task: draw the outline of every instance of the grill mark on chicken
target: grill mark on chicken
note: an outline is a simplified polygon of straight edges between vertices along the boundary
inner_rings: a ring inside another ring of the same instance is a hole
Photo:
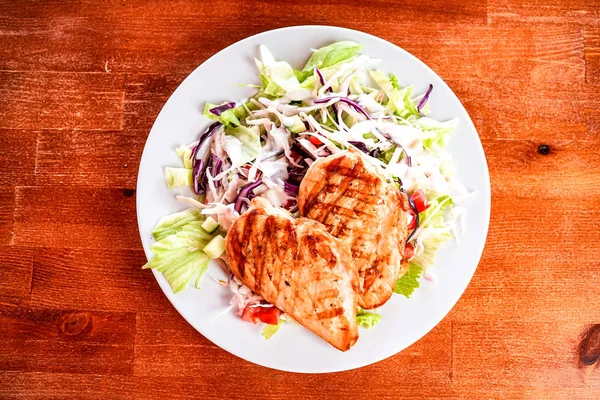
[[[399,193],[395,186],[387,182],[383,176],[357,151],[351,150],[320,159],[311,165],[300,186],[298,203],[301,216],[314,219],[324,224],[331,234],[343,240],[350,245],[352,255],[361,279],[359,304],[365,308],[375,308],[386,302],[391,296],[396,280],[405,269],[402,256],[407,235],[405,211],[409,209],[405,196]]]
[[[331,297],[337,297],[339,294],[339,290],[335,289],[330,289],[322,292],[316,298],[316,300],[322,300]]]
[[[316,314],[317,319],[321,320],[324,319],[329,319],[342,314],[344,310],[341,308],[333,308],[318,312]]]
[[[355,290],[358,280],[355,267],[347,244],[329,235],[324,226],[317,222],[306,218],[293,219],[285,210],[272,207],[265,199],[257,198],[251,202],[251,208],[235,221],[226,238],[226,248],[229,266],[234,275],[252,290],[342,351],[349,349],[359,337],[356,322],[357,296]]]
[[[329,186],[333,189],[331,192],[332,194],[337,192],[337,199],[343,198],[345,193],[353,184],[353,180],[348,178],[357,177],[360,166],[356,163],[351,169],[344,173],[337,166],[335,174],[341,178],[341,182],[336,185],[329,181],[327,183],[325,186]],[[322,217],[330,212],[329,207],[321,207],[321,214],[314,218],[320,222]],[[328,167],[327,172],[333,173]],[[319,200],[319,197],[315,197],[315,200]]]
[[[263,257],[263,260],[256,263],[257,269],[254,276],[259,277],[257,284],[256,291],[260,291],[262,284],[263,271],[267,270],[264,266],[270,265],[272,260],[268,257]],[[265,236],[269,237],[273,237],[277,232],[278,224],[274,216],[270,215],[264,223],[264,228]],[[268,246],[265,250],[266,255],[271,255],[275,253],[273,247],[278,242],[275,240],[273,241],[266,241],[267,246]],[[254,229],[253,225],[250,229]]]
[[[314,188],[314,192],[311,192],[307,197],[309,200],[305,203],[305,207],[309,207],[320,194],[328,189],[329,185],[328,184],[323,186],[320,189],[317,187]],[[329,171],[332,174],[337,172],[337,168],[341,165],[342,159],[339,159],[332,162]],[[309,210],[306,209],[302,211],[306,212],[305,213]]]
[[[242,238],[248,238],[250,234],[251,227],[257,217],[255,212],[252,212],[244,222],[243,227],[242,234]],[[246,259],[247,260],[248,260],[252,263],[253,258],[253,253],[252,253],[254,246],[247,246],[244,250],[244,255]]]
[[[292,230],[291,222],[283,221],[279,225],[279,232],[281,233],[281,237],[279,241],[281,244],[278,250],[282,252],[281,260],[284,265],[290,265],[288,255],[290,252],[290,237]],[[272,280],[274,289],[281,287],[282,276],[286,269],[278,269],[280,270],[275,270],[274,275]]]
[[[330,233],[337,237],[343,231],[347,229],[347,225],[353,219],[359,219],[354,216],[343,213],[336,212],[337,203],[346,200],[353,204],[353,210],[360,209],[361,205],[365,209],[372,209],[373,205],[367,201],[374,197],[373,190],[367,190],[378,178],[376,177],[371,177],[361,172],[360,163],[354,163],[353,168],[337,168],[337,174],[345,184],[334,185],[328,180],[325,186],[334,187],[340,192],[334,197],[324,202],[322,198],[316,197],[313,202],[313,206],[318,204],[317,211],[312,209],[311,217],[321,222],[329,215],[336,216],[341,214],[349,217],[349,219],[336,218],[334,224],[331,224]],[[360,190],[360,186],[367,189],[365,192]],[[327,166],[326,170],[331,173],[331,169]],[[372,210],[374,215],[376,210]]]

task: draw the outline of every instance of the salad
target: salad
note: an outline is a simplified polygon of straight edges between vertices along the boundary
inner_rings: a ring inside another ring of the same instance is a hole
[[[218,284],[233,292],[229,308],[246,321],[267,324],[262,335],[268,338],[276,332],[282,321],[293,322],[291,318],[254,293],[229,271],[224,259],[225,237],[233,222],[247,209],[252,198],[260,196],[296,215],[300,183],[313,161],[355,147],[409,198],[410,210],[408,218],[409,235],[404,255],[410,262],[408,272],[397,281],[394,292],[408,298],[419,286],[419,279],[436,280],[428,270],[435,262],[435,254],[442,243],[459,236],[464,226],[465,210],[456,203],[470,194],[454,176],[451,156],[444,150],[448,139],[457,126],[457,120],[439,121],[429,117],[429,99],[434,89],[431,84],[424,93],[415,93],[412,86],[402,86],[396,76],[377,69],[379,61],[361,53],[361,44],[349,41],[340,41],[313,51],[304,67],[299,71],[286,62],[276,60],[265,46],[259,47],[260,59],[255,60],[261,82],[253,98],[206,105],[202,114],[212,122],[194,143],[176,148],[183,165],[164,169],[167,187],[176,191],[177,200],[188,206],[188,210],[161,218],[154,231],[153,258],[142,268],[152,268],[163,273],[175,293],[186,289],[191,283],[198,288],[211,260],[215,259],[229,276],[227,281],[217,280]],[[357,318],[359,325],[368,329],[382,319],[377,313],[360,309]]]

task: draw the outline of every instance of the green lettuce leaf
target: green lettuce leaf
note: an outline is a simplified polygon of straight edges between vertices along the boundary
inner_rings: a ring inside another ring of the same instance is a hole
[[[209,234],[201,227],[202,221],[194,221],[186,224],[175,234],[170,235],[162,239],[155,242],[152,246],[152,251],[156,254],[180,248],[197,249],[202,249],[213,237]]]
[[[179,168],[165,167],[165,180],[168,188],[171,189],[177,187],[192,186],[192,170],[185,168]]]
[[[192,170],[191,150],[189,147],[185,146],[181,146],[175,149],[179,157],[181,158],[184,165],[184,168]]]
[[[423,272],[423,268],[417,265],[410,261],[408,271],[401,278],[397,280],[394,290],[395,293],[403,295],[408,299],[412,294],[417,287],[418,289],[420,285],[418,280]]]
[[[436,252],[442,244],[452,238],[452,234],[446,225],[444,219],[444,212],[447,207],[454,204],[450,196],[442,196],[434,200],[430,201],[430,207],[419,214],[420,224],[420,228],[419,240],[424,249],[422,253],[412,259],[411,263],[425,269],[434,265]]]
[[[210,109],[219,106],[211,103],[206,103],[204,108],[203,115],[209,119],[221,122],[225,126],[237,126],[241,125],[241,124],[238,118],[238,114],[243,116],[242,111],[243,111],[245,115],[245,111],[241,105],[235,108],[226,110],[222,112],[220,116],[218,116],[210,112]],[[241,110],[238,109],[241,108]]]
[[[396,147],[397,146],[393,146],[391,147],[385,151],[377,155],[377,158],[387,164],[389,163],[395,151]]]
[[[398,80],[395,74],[390,74],[390,78],[389,78],[392,85],[394,89],[400,90],[401,88],[398,82]]]
[[[210,261],[209,257],[201,250],[195,250],[191,251],[187,248],[179,248],[157,254],[146,264],[142,268],[144,269],[151,268],[163,273],[163,275],[167,280],[175,293],[182,292],[190,281],[194,280],[196,287],[198,287],[199,280],[203,276],[207,269]]]
[[[360,82],[357,76],[355,76],[355,77],[351,79],[349,88],[351,93],[352,94],[359,95],[364,93],[364,92],[360,84]]]
[[[210,103],[206,103],[204,107],[203,114],[206,118],[217,121],[220,121],[220,117],[210,112],[210,109],[214,108],[218,106],[217,104]]]
[[[249,101],[244,104],[242,104],[232,109],[233,112],[236,117],[240,120],[242,120],[248,117],[248,111],[246,110],[254,111],[252,110],[257,110],[258,108],[253,102]]]
[[[189,209],[184,211],[167,216],[161,218],[153,231],[153,235],[157,241],[153,244],[152,249],[154,255],[151,260],[142,267],[144,269],[151,268],[163,273],[175,293],[182,292],[190,281],[194,281],[194,285],[198,287],[201,278],[207,270],[210,259],[202,250],[211,237],[201,226],[205,218],[198,209]]]
[[[201,222],[205,220],[199,209],[191,208],[190,209],[162,217],[152,232],[152,234],[157,241],[159,241],[170,235],[177,233],[186,225],[191,222],[199,221]]]
[[[233,165],[236,166],[241,166],[256,159],[260,153],[261,149],[260,140],[260,136],[255,128],[249,128],[242,126],[235,127],[227,126],[225,130],[224,142],[223,146],[230,158]]]
[[[382,316],[376,313],[368,312],[359,307],[358,313],[356,318],[357,320],[357,324],[365,329],[369,329],[381,321]]]
[[[230,110],[223,111],[220,116],[220,119],[224,126],[240,126],[241,124],[233,109],[228,109]]]
[[[298,115],[296,115],[289,117],[285,122],[284,120],[284,124],[289,131],[293,133],[297,133],[304,132],[306,131],[306,127],[304,123]]]
[[[303,81],[313,74],[313,71],[315,67],[322,69],[336,65],[343,62],[349,61],[358,55],[363,45],[350,41],[340,41],[321,48],[314,52],[309,59],[299,76],[298,80]]]
[[[270,339],[279,329],[282,323],[281,319],[280,319],[277,325],[273,325],[267,324],[263,329],[261,334],[265,339],[266,340]]]
[[[458,119],[453,119],[441,122],[427,117],[423,117],[412,121],[413,125],[417,126],[426,134],[427,138],[423,140],[423,145],[426,150],[433,151],[438,151],[444,148],[447,144],[449,137],[456,130]]]
[[[373,80],[382,88],[388,99],[387,107],[389,111],[393,111],[399,116],[405,118],[412,115],[416,116],[420,115],[412,98],[413,89],[411,85],[399,90],[397,79],[394,75],[394,82],[384,73],[381,71],[373,70],[369,72]]]
[[[284,96],[287,92],[296,90],[300,87],[300,83],[293,68],[287,62],[281,61],[276,61],[268,49],[264,46],[260,46],[261,61],[255,59],[255,62],[260,72],[260,76],[262,84],[261,91],[269,96],[276,97]]]

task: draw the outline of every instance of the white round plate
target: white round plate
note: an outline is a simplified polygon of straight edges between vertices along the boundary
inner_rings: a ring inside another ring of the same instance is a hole
[[[490,210],[490,183],[485,156],[476,130],[466,111],[450,88],[425,64],[404,50],[384,40],[359,31],[327,26],[298,26],[269,31],[247,38],[228,47],[207,60],[185,79],[166,103],[156,120],[147,140],[140,165],[137,187],[137,213],[139,229],[146,256],[151,258],[152,230],[160,217],[184,209],[164,183],[164,166],[180,166],[180,162],[174,150],[176,146],[193,142],[209,122],[201,113],[205,102],[239,101],[254,94],[253,89],[235,85],[260,82],[253,60],[261,44],[266,45],[277,59],[288,61],[293,67],[301,69],[310,55],[310,50],[341,40],[352,40],[363,44],[363,53],[383,60],[380,68],[386,72],[394,72],[402,85],[414,84],[416,93],[424,93],[430,83],[435,86],[429,102],[432,116],[440,121],[457,117],[460,125],[450,141],[449,150],[454,158],[457,175],[467,188],[476,191],[467,207],[466,232],[460,238],[460,245],[449,243],[439,250],[436,264],[432,269],[437,281],[435,285],[423,279],[410,300],[396,294],[378,312],[383,316],[381,323],[369,330],[360,329],[360,339],[350,351],[340,352],[302,326],[285,324],[269,341],[260,335],[262,327],[244,322],[232,312],[225,313],[232,293],[218,286],[213,277],[226,278],[216,263],[211,266],[202,281],[200,290],[190,289],[174,295],[163,275],[153,271],[160,286],[179,313],[197,330],[216,345],[241,358],[266,367],[293,372],[318,373],[340,371],[361,367],[392,356],[417,341],[439,323],[451,309],[465,290],[479,262],[487,234]]]

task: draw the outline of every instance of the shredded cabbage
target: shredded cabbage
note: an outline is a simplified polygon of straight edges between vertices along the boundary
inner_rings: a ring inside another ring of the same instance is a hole
[[[191,186],[192,182],[192,170],[185,168],[177,168],[165,167],[165,180],[168,188],[171,189],[177,187],[187,187]]]
[[[241,166],[256,159],[259,155],[261,151],[260,137],[254,128],[250,128],[243,126],[239,126],[237,127],[226,127],[225,132],[224,143],[223,148],[228,154],[231,160],[231,164],[236,167]]]
[[[191,149],[187,146],[181,146],[176,149],[177,155],[181,158],[184,165],[184,168],[189,169],[191,170],[192,168]]]

